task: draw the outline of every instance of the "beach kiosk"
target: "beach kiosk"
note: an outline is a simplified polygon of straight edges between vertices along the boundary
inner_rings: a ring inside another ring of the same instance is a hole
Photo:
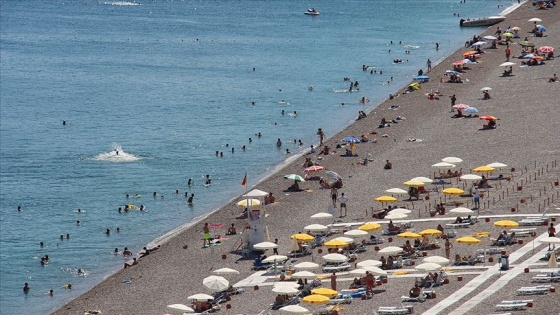
[[[248,209],[249,229],[244,230],[242,239],[244,247],[254,251],[253,245],[266,241],[266,227],[264,211],[264,199],[269,193],[256,189],[255,189],[242,196],[246,198],[253,198],[262,200],[258,207],[252,207]]]

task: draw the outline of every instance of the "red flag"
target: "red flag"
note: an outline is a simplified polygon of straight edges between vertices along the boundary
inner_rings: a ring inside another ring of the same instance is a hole
[[[244,178],[242,182],[242,186],[246,186],[247,182],[247,174],[246,172]]]

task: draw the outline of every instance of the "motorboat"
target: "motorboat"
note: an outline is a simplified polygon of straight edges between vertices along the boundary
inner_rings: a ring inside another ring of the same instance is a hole
[[[303,13],[306,15],[319,15],[319,11],[318,11],[314,8],[310,8],[305,12]]]
[[[460,26],[463,27],[473,27],[486,26],[490,26],[501,22],[505,20],[506,18],[507,17],[499,16],[490,16],[492,17],[487,17],[475,19],[461,19],[460,22]]]

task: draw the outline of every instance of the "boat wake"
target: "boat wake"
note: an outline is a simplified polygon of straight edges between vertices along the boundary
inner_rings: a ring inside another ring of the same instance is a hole
[[[101,3],[105,5],[120,6],[138,6],[142,5],[142,4],[138,2],[120,1],[108,1]]]
[[[130,153],[125,152],[121,147],[117,145],[113,145],[113,150],[108,152],[101,153],[96,156],[92,158],[92,160],[99,161],[103,161],[116,163],[120,163],[133,162],[141,160],[142,158]]]

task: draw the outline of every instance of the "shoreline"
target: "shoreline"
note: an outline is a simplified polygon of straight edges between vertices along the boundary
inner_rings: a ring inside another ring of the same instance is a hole
[[[65,314],[65,309],[68,305],[71,308],[75,305],[88,305],[92,304],[90,296],[96,297],[95,296],[97,292],[93,292],[99,287],[105,287],[110,280],[115,280],[114,278],[121,276],[134,278],[139,274],[134,272],[138,266],[142,266],[146,263],[150,263],[153,267],[158,263],[154,261],[160,256],[164,256],[168,257],[168,255],[163,255],[163,251],[165,247],[176,245],[179,242],[186,243],[191,243],[194,241],[189,237],[198,233],[196,226],[206,219],[216,222],[225,222],[227,227],[229,221],[241,222],[231,218],[231,201],[237,199],[238,197],[232,199],[222,206],[205,215],[201,216],[179,228],[179,230],[175,229],[163,235],[163,243],[162,250],[154,255],[143,258],[139,265],[126,270],[118,270],[109,276],[101,283],[92,288],[87,292],[66,304],[56,311],[55,314]],[[274,168],[274,170],[269,174],[264,177],[252,186],[252,188],[259,187],[257,188],[269,191],[273,191],[277,196],[277,204],[290,203],[285,196],[279,196],[281,194],[277,188],[281,186],[286,186],[284,181],[283,183],[281,179],[274,178],[278,176],[283,169],[297,169],[299,166],[299,160],[305,155],[303,154],[294,157],[290,163],[283,163]],[[417,94],[424,94],[427,90],[421,90],[420,93],[407,95],[401,95],[392,101],[386,100],[373,107],[368,113],[368,118],[363,121],[356,121],[345,127],[338,133],[327,140],[326,143],[330,145],[337,142],[336,139],[344,135],[347,131],[360,129],[365,127],[365,120],[371,121],[372,120],[370,116],[386,113],[390,110],[381,107],[383,106],[398,102],[399,103],[407,103],[411,98],[420,103],[421,95]],[[400,138],[399,143],[402,146],[403,133],[403,129],[407,129],[401,126],[404,125],[413,131],[417,131],[423,127],[422,123],[419,121],[411,123],[414,126],[409,126],[413,116],[407,115],[408,120],[404,121],[399,125],[390,130],[391,132],[395,131],[397,136],[394,137],[396,143],[398,138]],[[442,59],[443,60],[433,67],[433,72],[438,71],[447,66],[443,62],[452,59],[452,57],[458,54],[461,48]],[[334,167],[338,166],[342,169],[344,174],[352,173],[352,177],[357,176],[354,171],[350,170],[351,168],[355,168],[355,166],[351,167],[343,167],[339,164],[347,163],[344,161],[333,161]],[[391,114],[401,114],[401,111],[405,111],[405,113],[413,113],[416,111],[410,106],[406,106],[402,104],[398,111],[395,111]],[[380,155],[384,154],[377,152],[371,154],[378,157],[373,164],[377,165],[383,161],[383,158],[380,159]],[[391,146],[391,143],[388,143],[382,139],[379,139],[379,146],[384,147]],[[273,205],[267,208],[271,214],[279,207],[277,205]],[[425,86],[432,87],[437,86],[433,80]],[[446,102],[445,109],[449,109],[446,97],[442,102]],[[472,86],[473,79],[467,87],[462,87],[463,89],[467,89]],[[306,187],[312,186],[314,182],[306,182]],[[100,292],[99,298],[107,297],[107,295]],[[139,271],[141,278],[147,270]],[[331,158],[329,155],[327,162],[333,162],[329,160],[336,159],[336,157]],[[447,85],[443,93],[446,93],[445,97],[449,96],[445,91],[449,89]],[[201,285],[198,285],[198,291],[202,291]],[[398,91],[402,91],[403,87],[396,89]],[[266,189],[262,186],[271,187],[271,189]],[[202,253],[203,250],[198,249],[197,252]],[[238,209],[235,209],[236,214],[238,214]],[[411,82],[409,82],[403,86],[405,87]],[[117,301],[118,297],[112,297]],[[72,310],[68,309],[69,313],[72,313]],[[523,8],[523,3],[519,8]],[[510,14],[517,11],[518,10],[514,10]],[[496,27],[494,25],[488,29]],[[112,285],[120,281],[117,280]],[[402,100],[407,97],[406,101]],[[508,23],[507,19],[504,23]],[[425,99],[422,103],[426,103]],[[373,168],[377,166],[369,166]],[[127,306],[130,302],[126,302]],[[279,185],[278,181],[282,182]],[[166,234],[169,237],[164,237]],[[433,112],[435,109],[431,108]],[[230,244],[227,245],[228,249]],[[286,248],[285,244],[282,245]],[[503,23],[498,25],[504,25]],[[488,30],[484,31],[488,33]],[[487,58],[484,55],[483,58]],[[371,126],[370,129],[374,129]],[[387,132],[387,129],[383,130]],[[422,143],[418,144],[422,146]],[[373,145],[377,147],[377,144]],[[317,191],[321,191],[318,188]],[[164,309],[160,309],[161,312]],[[214,259],[219,259],[215,257]],[[230,263],[232,262],[228,259]],[[337,169],[333,167],[333,169]]]

